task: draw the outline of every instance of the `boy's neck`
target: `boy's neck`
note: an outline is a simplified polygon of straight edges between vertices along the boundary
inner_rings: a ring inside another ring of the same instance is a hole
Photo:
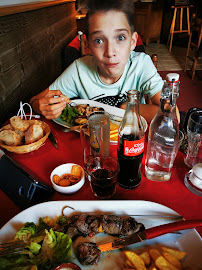
[[[111,78],[107,76],[105,76],[101,73],[100,72],[98,68],[98,73],[101,81],[104,83],[109,85],[112,84],[116,83],[121,77],[122,75],[121,73],[121,76],[117,76],[116,78]]]

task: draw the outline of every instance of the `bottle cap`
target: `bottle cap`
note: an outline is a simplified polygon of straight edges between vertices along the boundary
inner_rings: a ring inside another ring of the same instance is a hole
[[[168,73],[166,76],[166,81],[171,83],[174,78],[174,82],[178,82],[179,80],[179,74],[177,73]]]

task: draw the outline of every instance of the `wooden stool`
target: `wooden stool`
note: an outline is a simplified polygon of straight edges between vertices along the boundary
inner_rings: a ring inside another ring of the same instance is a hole
[[[185,66],[184,71],[188,70],[187,69],[188,58],[192,60],[193,61],[192,72],[192,80],[194,79],[197,63],[198,59],[202,59],[201,54],[202,54],[200,50],[202,50],[202,42],[201,44],[202,38],[202,19],[196,17],[194,13],[191,23],[191,32],[189,38],[185,61]]]
[[[189,8],[194,6],[172,6],[173,9],[174,7],[174,13],[171,25],[170,32],[168,39],[167,46],[168,46],[169,45],[169,53],[170,51],[171,53],[173,38],[173,34],[176,33],[183,33],[187,32],[189,36],[190,34],[190,30],[189,13]],[[187,29],[182,29],[183,14],[183,10],[186,9],[187,11]],[[176,17],[178,9],[180,9],[180,29],[175,31],[175,29]],[[169,42],[170,40],[170,46],[169,43]]]

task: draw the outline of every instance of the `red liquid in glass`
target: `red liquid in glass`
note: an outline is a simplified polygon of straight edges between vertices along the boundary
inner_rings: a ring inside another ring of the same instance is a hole
[[[93,171],[91,175],[91,184],[94,195],[101,199],[105,199],[109,198],[115,193],[116,187],[117,176],[112,170],[103,168],[104,169],[98,169]]]

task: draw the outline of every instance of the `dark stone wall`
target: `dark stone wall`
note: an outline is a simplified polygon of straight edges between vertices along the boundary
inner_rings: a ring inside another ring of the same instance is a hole
[[[31,97],[48,87],[62,72],[62,49],[77,35],[77,29],[75,15],[75,2],[66,2],[68,3],[48,7],[26,12],[0,17],[0,126],[8,119],[12,116],[17,114],[19,108],[20,102],[28,102]]]

